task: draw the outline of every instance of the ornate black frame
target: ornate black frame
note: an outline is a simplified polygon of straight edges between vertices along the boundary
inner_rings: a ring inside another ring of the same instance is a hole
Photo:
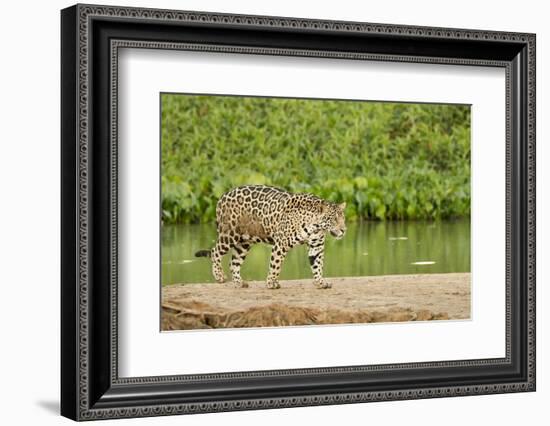
[[[284,407],[526,391],[535,391],[535,35],[529,34],[297,19],[83,5],[76,5],[61,11],[62,91],[61,144],[62,178],[61,387],[61,415],[80,420]],[[117,51],[122,47],[201,50],[272,55],[293,55],[365,60],[438,63],[503,67],[506,71],[507,136],[506,287],[506,358],[366,366],[329,367],[318,369],[264,371],[185,376],[119,378],[117,366],[117,82]]]

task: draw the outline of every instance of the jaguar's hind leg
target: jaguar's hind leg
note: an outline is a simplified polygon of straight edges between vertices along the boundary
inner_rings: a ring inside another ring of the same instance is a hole
[[[225,241],[225,239],[223,236],[219,236],[214,247],[211,252],[212,270],[213,275],[215,280],[219,283],[224,283],[226,279],[223,270],[221,260],[223,255],[227,253],[230,247]]]
[[[248,287],[248,283],[244,282],[241,277],[240,273],[240,269],[243,262],[250,249],[251,245],[250,243],[238,243],[233,246],[232,259],[230,269],[232,274],[232,278],[233,284],[237,287]]]

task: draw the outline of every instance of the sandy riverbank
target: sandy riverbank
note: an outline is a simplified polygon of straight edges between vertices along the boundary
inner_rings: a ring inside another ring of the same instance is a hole
[[[446,274],[394,275],[385,276],[329,278],[333,288],[325,290],[315,288],[311,279],[281,281],[281,288],[277,290],[267,290],[264,282],[250,282],[248,288],[235,288],[228,284],[190,284],[165,286],[162,290],[162,330],[277,326],[381,322],[459,319],[470,319],[470,288],[471,278],[469,273],[450,273]]]

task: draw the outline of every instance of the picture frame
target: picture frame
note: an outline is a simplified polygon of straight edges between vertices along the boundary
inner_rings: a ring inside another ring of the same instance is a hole
[[[151,416],[350,403],[535,391],[535,38],[534,34],[348,22],[87,5],[78,4],[61,11],[61,133],[62,257],[61,274],[61,415],[77,420]],[[506,230],[506,326],[505,357],[463,360],[366,365],[327,365],[321,368],[289,369],[143,377],[119,377],[118,334],[118,213],[117,89],[121,77],[117,73],[117,50],[125,47],[168,50],[189,49],[231,53],[378,61],[498,67],[506,71]]]

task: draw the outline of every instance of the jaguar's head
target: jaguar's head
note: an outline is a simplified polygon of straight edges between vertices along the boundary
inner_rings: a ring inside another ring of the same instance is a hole
[[[335,204],[331,203],[328,208],[326,219],[328,224],[328,230],[332,236],[337,239],[341,239],[345,234],[346,230],[345,217],[345,212],[346,202],[339,204]]]

